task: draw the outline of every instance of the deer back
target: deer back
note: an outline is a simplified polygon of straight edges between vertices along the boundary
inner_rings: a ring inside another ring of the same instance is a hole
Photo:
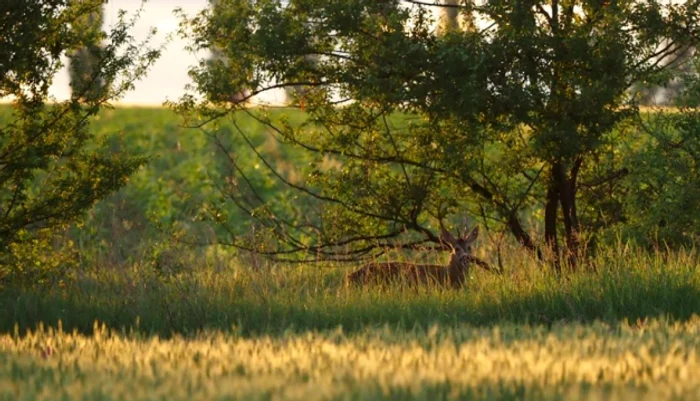
[[[431,265],[415,264],[400,262],[385,262],[379,263],[373,262],[365,265],[361,268],[349,274],[346,278],[349,283],[354,284],[382,284],[401,283],[411,285],[432,283],[444,286],[459,286],[463,284],[464,280],[464,274],[459,271],[451,271],[447,266],[439,265]]]

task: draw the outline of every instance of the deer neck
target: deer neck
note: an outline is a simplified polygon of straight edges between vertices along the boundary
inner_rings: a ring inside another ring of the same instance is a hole
[[[453,251],[450,256],[449,262],[447,267],[450,272],[460,273],[465,272],[468,268],[468,256],[464,254],[460,255]]]

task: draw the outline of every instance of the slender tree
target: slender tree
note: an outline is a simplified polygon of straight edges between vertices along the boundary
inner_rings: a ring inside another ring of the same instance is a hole
[[[232,68],[232,63],[227,58],[227,47],[236,46],[235,42],[222,41],[208,48],[209,54],[206,64],[210,74],[214,76],[222,74],[226,74],[228,69]],[[222,87],[220,88],[210,88],[208,95],[213,101],[220,102],[232,102],[234,103],[245,102],[249,100],[250,90],[246,87]],[[224,7],[219,0],[209,0],[211,15],[215,16],[220,13],[226,13]]]
[[[442,0],[443,7],[440,8],[439,13],[439,25],[438,34],[442,35],[448,32],[459,30],[471,30],[476,29],[472,13],[469,7],[462,6],[459,0]],[[467,5],[473,4],[473,0],[470,0]]]
[[[72,24],[77,36],[81,37],[80,47],[69,55],[69,63],[70,83],[72,95],[79,99],[99,99],[106,87],[105,77],[100,75],[100,68],[99,64],[102,59],[101,55],[103,48],[101,41],[103,37],[102,28],[104,21],[104,8],[101,2],[86,2],[85,6],[90,5],[89,12],[86,6],[86,14],[79,17],[77,21]],[[74,0],[80,2],[83,0]]]

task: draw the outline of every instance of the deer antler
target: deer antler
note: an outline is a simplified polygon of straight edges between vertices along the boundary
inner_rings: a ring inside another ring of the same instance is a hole
[[[446,229],[443,222],[444,216],[441,211],[438,211],[438,220],[441,230],[440,240],[444,244],[449,245],[451,248],[456,241],[456,240],[449,230]]]
[[[471,226],[469,217],[466,215],[465,214],[463,218],[464,222],[464,233],[465,237],[470,231],[470,226]],[[460,232],[460,237],[461,239],[462,235]]]

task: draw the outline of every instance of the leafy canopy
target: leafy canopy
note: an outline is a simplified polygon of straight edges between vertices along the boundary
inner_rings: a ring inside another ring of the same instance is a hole
[[[362,0],[223,0],[193,18],[184,18],[182,34],[191,40],[192,50],[218,49],[218,65],[204,64],[191,68],[195,92],[182,98],[178,109],[198,123],[247,114],[268,125],[271,141],[306,152],[309,162],[290,174],[250,140],[243,125],[235,132],[248,148],[229,149],[231,186],[222,185],[222,200],[214,214],[220,222],[233,226],[224,213],[232,205],[249,213],[258,234],[255,244],[231,231],[229,244],[280,258],[300,253],[315,257],[356,258],[390,246],[410,248],[432,244],[441,247],[436,227],[448,214],[479,216],[487,227],[508,230],[522,245],[540,255],[547,250],[570,255],[578,254],[582,233],[597,226],[600,215],[581,189],[605,184],[625,175],[625,170],[597,165],[602,153],[615,146],[617,126],[639,112],[628,89],[636,82],[659,82],[670,59],[700,39],[699,0],[672,5],[665,1],[595,0],[460,1],[442,5],[432,1]],[[248,107],[243,101],[225,102],[219,95],[250,87],[250,97],[290,86],[297,89],[294,103],[307,113],[302,123],[268,119],[265,108]],[[288,193],[264,197],[236,161],[236,155],[252,151]],[[458,27],[438,30],[436,11],[458,9]]]

